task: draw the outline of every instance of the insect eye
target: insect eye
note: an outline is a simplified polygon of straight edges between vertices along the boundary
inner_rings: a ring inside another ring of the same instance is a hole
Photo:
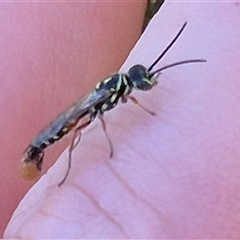
[[[128,71],[128,75],[130,80],[133,85],[134,88],[138,90],[150,90],[152,87],[153,86],[152,79],[153,78],[149,77],[149,74],[147,70],[144,66],[140,65],[135,65]]]

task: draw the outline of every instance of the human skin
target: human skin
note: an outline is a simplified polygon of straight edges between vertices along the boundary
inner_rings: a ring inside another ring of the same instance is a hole
[[[240,129],[238,104],[240,96],[238,92],[239,64],[240,51],[237,46],[240,41],[239,20],[239,6],[234,3],[178,3],[165,3],[120,71],[125,71],[138,62],[149,66],[172,39],[185,21],[189,21],[187,27],[177,42],[158,66],[182,60],[197,58],[205,58],[207,62],[176,67],[165,71],[159,76],[159,84],[149,93],[134,92],[133,94],[143,105],[156,112],[154,117],[131,103],[123,105],[105,115],[108,133],[113,143],[114,149],[113,159],[108,159],[109,149],[99,122],[95,121],[89,129],[84,132],[82,140],[73,153],[73,164],[69,177],[62,187],[56,187],[66,171],[68,152],[64,152],[57,162],[48,172],[28,193],[15,213],[5,233],[5,237],[18,238],[240,238],[239,222],[240,206],[239,199],[240,163],[238,159],[239,153],[239,135]]]
[[[0,239],[14,210],[28,190],[35,182],[24,181],[19,174],[19,167],[23,151],[38,132],[67,107],[82,95],[90,91],[94,85],[108,74],[117,71],[141,34],[141,28],[146,2],[142,2],[124,3],[48,3],[1,3],[0,13],[1,21],[0,51],[1,63],[0,93],[1,131],[0,145],[1,150],[0,187],[0,210],[1,214],[0,223]],[[46,153],[43,169],[43,174],[54,163],[64,149],[68,146],[70,138],[65,139],[52,147],[50,147]]]

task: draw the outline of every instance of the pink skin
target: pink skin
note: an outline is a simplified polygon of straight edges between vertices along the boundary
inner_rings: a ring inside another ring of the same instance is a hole
[[[240,40],[240,31],[239,26],[240,10],[237,4],[231,3],[166,3],[158,15],[152,22],[121,70],[126,72],[133,64],[140,63],[148,66],[167,45],[175,35],[185,21],[189,21],[187,27],[178,41],[158,66],[162,66],[176,61],[197,58],[205,58],[209,62],[182,66],[164,71],[159,78],[159,85],[148,93],[134,92],[134,96],[145,106],[156,112],[157,116],[153,117],[131,103],[123,105],[105,115],[108,131],[114,146],[114,159],[108,159],[109,147],[102,131],[99,121],[95,121],[84,133],[82,140],[73,153],[73,165],[68,179],[61,188],[56,187],[66,171],[68,152],[64,152],[57,162],[48,172],[28,193],[17,209],[5,233],[5,237],[18,238],[239,238],[240,195],[239,186],[240,177],[239,146],[240,112],[238,108],[240,97],[238,86],[240,73],[239,62],[240,51],[238,47]]]

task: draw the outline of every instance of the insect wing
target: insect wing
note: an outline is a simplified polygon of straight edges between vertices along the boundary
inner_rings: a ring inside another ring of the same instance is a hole
[[[66,125],[70,122],[78,119],[84,116],[88,113],[88,109],[105,100],[110,97],[111,93],[111,92],[104,90],[106,89],[102,89],[98,91],[93,91],[93,92],[78,99],[79,100],[75,103],[69,108],[57,117],[54,122],[60,122],[62,123],[58,125]]]
[[[40,132],[36,138],[32,141],[32,145],[36,146],[40,146],[41,144],[57,134],[61,129],[65,127],[69,128],[69,132],[73,126],[76,125],[79,120],[83,117],[89,113],[89,108],[94,107],[94,106],[102,101],[105,101],[111,94],[111,92],[103,89],[96,91],[94,91],[88,95],[82,96],[84,97],[79,98],[79,100],[69,108],[56,117],[55,120],[52,121],[49,126],[48,126]]]
[[[105,89],[100,89],[102,90],[94,91],[88,95],[81,98],[72,106],[73,110],[69,117],[70,118],[79,118],[83,113],[88,112],[89,109],[97,104],[101,102],[103,102],[107,99],[112,95],[112,92]]]

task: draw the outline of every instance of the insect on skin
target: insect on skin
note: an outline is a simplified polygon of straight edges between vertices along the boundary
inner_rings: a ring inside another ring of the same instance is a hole
[[[129,69],[128,73],[117,73],[105,79],[97,84],[91,93],[81,98],[73,105],[71,107],[61,114],[32,141],[23,154],[21,169],[21,173],[24,179],[32,180],[39,176],[41,171],[44,155],[45,148],[57,141],[74,129],[73,135],[69,149],[69,155],[68,168],[64,177],[58,185],[61,186],[65,181],[69,173],[71,166],[71,155],[73,150],[80,140],[81,136],[81,130],[87,127],[97,117],[100,119],[103,129],[110,146],[110,158],[113,154],[112,144],[106,130],[106,125],[103,116],[105,112],[111,110],[118,104],[120,99],[123,104],[130,100],[154,116],[154,113],[143,107],[135,98],[130,95],[134,89],[138,90],[147,91],[151,90],[157,83],[157,77],[159,73],[169,68],[185,64],[207,62],[203,59],[194,59],[177,62],[170,64],[153,71],[152,70],[177,40],[188,23],[186,21],[180,30],[172,41],[153,63],[147,68],[142,65],[135,65]],[[78,136],[77,142],[75,144],[75,138]]]

